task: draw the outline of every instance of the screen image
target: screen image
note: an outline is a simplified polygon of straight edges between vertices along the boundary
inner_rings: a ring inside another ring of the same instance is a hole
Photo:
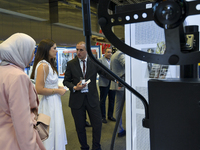
[[[76,47],[71,47],[67,48],[57,48],[58,51],[57,56],[57,62],[58,76],[62,78],[64,78],[64,74],[66,70],[67,64],[67,62],[75,58],[77,54],[76,51]],[[92,45],[91,50],[95,58],[99,59],[100,57],[100,46],[93,46]]]

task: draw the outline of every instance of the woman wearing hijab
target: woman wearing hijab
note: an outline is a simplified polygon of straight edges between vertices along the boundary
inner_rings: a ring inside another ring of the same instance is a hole
[[[27,35],[22,33],[16,33],[11,36],[6,40],[0,44],[0,58],[2,61],[0,64],[0,135],[0,150],[45,150],[45,149],[36,130],[32,127],[36,124],[35,115],[37,115],[37,111],[39,103],[35,89],[31,81],[28,76],[24,72],[24,68],[30,63],[33,58],[34,54],[35,43],[34,39]]]
[[[38,94],[43,95],[42,99],[41,99],[38,111],[51,117],[49,135],[48,139],[44,141],[44,145],[47,150],[65,150],[65,146],[67,143],[66,133],[64,120],[62,108],[61,96],[65,94],[66,90],[62,87],[58,87],[58,74],[57,70],[55,66],[55,60],[57,52],[56,45],[56,43],[52,40],[48,39],[44,39],[39,43],[34,62],[31,78],[35,80],[35,86]]]

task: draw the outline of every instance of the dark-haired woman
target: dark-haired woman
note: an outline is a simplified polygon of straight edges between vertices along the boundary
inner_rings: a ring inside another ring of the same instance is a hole
[[[32,79],[35,79],[35,85],[37,93],[43,96],[40,102],[39,109],[39,113],[42,113],[47,115],[51,117],[50,126],[49,138],[43,142],[46,149],[49,150],[65,150],[65,146],[67,143],[66,133],[63,114],[62,109],[61,96],[65,94],[66,90],[62,87],[58,87],[58,74],[56,69],[54,65],[55,60],[57,51],[56,47],[56,43],[53,41],[48,39],[44,39],[46,40],[43,40],[39,43],[34,62],[33,69],[31,76]]]

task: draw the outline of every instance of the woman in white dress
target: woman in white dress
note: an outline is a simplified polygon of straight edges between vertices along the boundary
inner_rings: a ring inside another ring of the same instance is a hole
[[[55,60],[57,51],[56,48],[56,43],[53,41],[48,39],[44,39],[46,40],[43,40],[39,43],[34,62],[33,69],[31,76],[32,79],[35,79],[35,85],[37,93],[43,96],[40,102],[38,111],[51,117],[49,134],[49,138],[43,142],[46,149],[49,150],[65,150],[65,146],[67,143],[66,133],[64,120],[63,113],[62,109],[61,96],[65,94],[66,90],[62,87],[58,87],[58,73],[55,66]]]

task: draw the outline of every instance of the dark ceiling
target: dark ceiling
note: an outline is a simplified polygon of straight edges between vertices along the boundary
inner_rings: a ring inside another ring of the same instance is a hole
[[[74,45],[79,41],[84,39],[83,33],[82,10],[81,0],[8,0],[0,0],[0,40],[4,40],[12,34],[16,32],[23,32],[28,34],[35,38],[37,42],[44,38],[51,38],[58,42],[61,45],[69,46]],[[91,0],[91,24],[92,32],[93,36],[98,36],[103,37],[103,35],[99,33],[100,28],[98,24],[97,11],[99,0]],[[117,5],[123,5],[136,3],[141,2],[147,2],[147,0],[111,0],[110,5],[112,10]],[[113,29],[115,34],[120,38],[124,38],[124,26],[118,26]],[[56,5],[51,7],[52,3],[56,3]],[[51,9],[53,13],[50,12]]]

